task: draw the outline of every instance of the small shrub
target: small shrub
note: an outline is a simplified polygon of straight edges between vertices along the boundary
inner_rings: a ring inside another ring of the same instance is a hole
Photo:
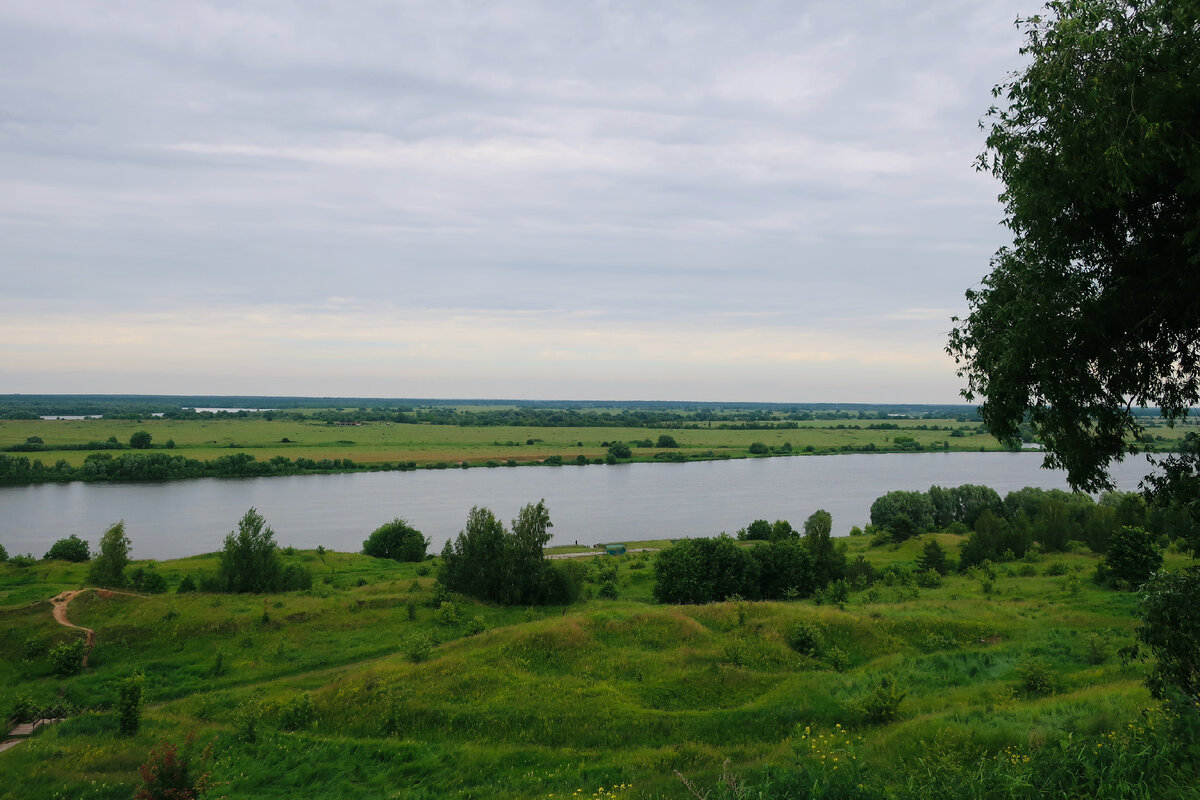
[[[806,622],[798,622],[787,631],[786,640],[790,648],[798,653],[812,657],[818,657],[824,648],[824,640],[820,631],[816,626]]]
[[[470,636],[476,635],[486,630],[486,626],[483,617],[477,615],[468,621],[467,628],[467,635]]]
[[[430,540],[404,519],[398,517],[376,529],[363,544],[362,552],[369,556],[407,562],[420,562],[424,560]]]
[[[830,667],[839,672],[843,672],[850,667],[850,659],[847,653],[839,647],[835,645],[830,645],[826,651],[825,658]]]
[[[53,673],[57,676],[64,677],[76,674],[81,670],[86,647],[85,641],[80,638],[75,638],[62,643],[51,649],[49,656]]]
[[[407,618],[410,622],[416,620],[417,616],[417,603],[415,598],[410,596],[406,601],[405,605],[406,607]]]
[[[907,691],[900,688],[896,679],[890,676],[884,675],[879,679],[870,692],[860,698],[856,704],[857,710],[866,724],[887,724],[896,718],[900,704],[907,695]]]
[[[1069,570],[1065,562],[1060,561],[1056,561],[1049,564],[1045,570],[1043,575],[1055,577],[1066,575],[1068,574]]]
[[[244,703],[239,705],[234,715],[234,736],[236,740],[245,743],[253,743],[257,741],[257,730],[261,717],[261,709],[259,705],[252,703]]]
[[[182,753],[173,743],[162,742],[151,750],[148,760],[139,769],[142,784],[134,794],[134,800],[195,800],[211,787],[210,775],[201,769],[212,757],[212,742],[197,756],[193,756],[194,734],[188,733]]]
[[[316,722],[316,711],[310,694],[306,692],[293,698],[282,706],[279,713],[278,722],[279,729],[283,731],[296,731],[311,728]]]
[[[460,619],[458,607],[454,603],[447,601],[443,601],[440,605],[435,613],[435,619],[441,625],[449,627],[457,625]]]
[[[117,707],[120,735],[130,737],[136,735],[139,729],[141,712],[143,676],[136,673],[122,679],[118,687],[118,698]]]
[[[1093,631],[1085,640],[1084,657],[1088,664],[1099,665],[1104,663],[1109,658],[1110,652],[1108,636]]]
[[[55,559],[78,563],[87,562],[90,558],[89,544],[73,534],[65,538],[57,540],[43,557],[47,560]]]
[[[41,637],[35,636],[29,636],[24,641],[22,647],[22,659],[27,662],[32,662],[43,654],[45,647],[45,642]]]
[[[176,591],[176,594],[193,593],[198,591],[197,583],[191,574],[189,572],[181,581]]]
[[[144,571],[140,589],[147,594],[161,594],[166,592],[168,587],[165,577],[153,569],[148,569]]]
[[[927,569],[916,574],[915,579],[917,586],[928,589],[937,588],[941,586],[943,582],[942,574],[933,569]]]
[[[432,639],[428,633],[423,632],[419,632],[409,637],[405,642],[404,647],[404,652],[407,658],[413,663],[420,663],[428,660],[431,655],[434,644]]]
[[[1042,696],[1054,693],[1056,687],[1054,675],[1049,665],[1045,660],[1027,655],[1019,661],[1016,670],[1018,681],[1018,689],[1027,695]]]
[[[597,591],[597,596],[604,599],[614,600],[618,599],[618,592],[616,582],[611,579],[604,579],[599,585]]]

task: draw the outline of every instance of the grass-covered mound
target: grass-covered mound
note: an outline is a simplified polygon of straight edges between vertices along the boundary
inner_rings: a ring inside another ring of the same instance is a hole
[[[115,711],[86,714],[49,728],[0,756],[0,797],[131,797],[151,748],[164,739],[181,746],[190,730],[201,744],[215,739],[208,767],[217,797],[534,797],[609,794],[625,797],[693,797],[678,771],[703,795],[800,796],[816,785],[832,796],[970,796],[1029,797],[1055,764],[1058,793],[1089,790],[1093,796],[1194,796],[1195,762],[1180,761],[1189,733],[1161,712],[1143,687],[1144,666],[1123,664],[1115,651],[1132,642],[1134,595],[1093,584],[1097,556],[1075,553],[1000,565],[994,578],[950,576],[925,589],[900,576],[851,592],[846,604],[736,601],[688,607],[653,604],[653,553],[588,559],[592,573],[602,561],[618,563],[616,600],[594,597],[569,607],[505,608],[482,604],[435,589],[436,565],[307,550],[286,556],[312,571],[313,589],[272,596],[173,593],[183,576],[216,569],[215,555],[157,564],[173,592],[147,597],[84,593],[69,606],[72,622],[97,630],[89,667],[74,676],[56,676],[49,654],[56,644],[79,635],[53,623],[46,597],[81,586],[86,566],[52,563],[23,568],[0,564],[0,710],[26,702],[115,706],[119,679],[141,671],[146,704],[137,736],[119,737]],[[929,533],[900,547],[870,548],[864,537],[850,541],[850,559],[863,553],[877,567],[913,565],[930,538],[956,553],[960,537]]]

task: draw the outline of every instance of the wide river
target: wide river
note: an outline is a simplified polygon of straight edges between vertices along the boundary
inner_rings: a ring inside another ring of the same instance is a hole
[[[255,506],[273,528],[280,546],[356,551],[374,527],[402,515],[431,538],[434,553],[462,528],[471,505],[483,505],[510,521],[523,504],[545,498],[553,520],[554,545],[703,536],[735,531],[756,519],[787,519],[798,528],[806,517],[820,507],[832,513],[836,536],[869,522],[869,507],[876,497],[890,490],[926,490],[932,485],[984,484],[1003,494],[1022,487],[1067,488],[1064,473],[1041,469],[1042,454],[1026,452],[846,455],[737,460],[672,464],[454,469],[237,479],[205,479],[151,484],[73,483],[0,488],[0,541],[10,554],[30,553],[39,558],[56,539],[74,533],[96,545],[105,527],[123,518],[137,558],[162,559],[216,551],[247,509]],[[1134,490],[1148,469],[1143,456],[1115,465],[1112,475],[1122,490]]]

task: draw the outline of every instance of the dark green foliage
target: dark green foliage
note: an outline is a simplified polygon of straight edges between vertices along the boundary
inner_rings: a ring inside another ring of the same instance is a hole
[[[934,506],[928,495],[922,492],[908,491],[892,491],[876,499],[870,509],[871,524],[890,533],[899,540],[930,530],[934,525]]]
[[[794,624],[787,630],[786,639],[790,648],[798,653],[815,658],[820,656],[825,647],[824,638],[819,628],[812,624],[800,621]]]
[[[1105,579],[1116,588],[1136,589],[1148,580],[1154,572],[1161,568],[1163,557],[1161,551],[1154,543],[1153,536],[1142,528],[1124,526],[1111,537],[1102,563]]]
[[[292,698],[280,708],[277,723],[280,730],[287,731],[297,731],[312,728],[316,721],[316,710],[311,696],[307,691]]]
[[[231,532],[226,536],[221,556],[217,582],[222,591],[238,593],[251,592],[260,593],[278,590],[281,584],[282,566],[274,536],[274,531],[265,524],[265,519],[252,507],[239,522],[237,531]]]
[[[67,537],[56,541],[45,555],[44,559],[56,559],[79,563],[88,561],[90,557],[89,546],[87,542],[81,539],[74,533]]]
[[[129,580],[131,588],[135,591],[150,594],[161,594],[167,591],[167,580],[153,568],[139,568],[130,573]]]
[[[8,553],[3,544],[0,544],[0,563],[8,562]]]
[[[453,542],[447,542],[442,554],[442,564],[438,578],[439,583],[453,591],[505,605],[524,605],[569,602],[577,596],[582,580],[576,581],[569,568],[557,569],[544,557],[543,550],[551,535],[547,530],[552,526],[545,500],[523,506],[509,532],[490,510],[476,506],[469,514],[466,526]]]
[[[1031,656],[1024,656],[1018,663],[1016,669],[1019,690],[1028,695],[1040,696],[1052,694],[1056,691],[1056,680],[1049,664],[1044,659]]]
[[[1182,692],[1196,702],[1200,702],[1200,618],[1194,610],[1200,596],[1200,567],[1194,566],[1177,573],[1159,573],[1141,587],[1144,595],[1137,613],[1141,623],[1137,631],[1137,639],[1149,648],[1156,660],[1147,682],[1156,697],[1166,697],[1172,687]]]
[[[121,680],[118,685],[118,693],[117,710],[119,725],[119,731],[122,736],[133,736],[137,734],[140,724],[142,697],[143,675],[135,673]]]
[[[856,704],[856,709],[863,721],[867,724],[886,724],[892,721],[897,717],[900,704],[907,695],[907,691],[902,689],[895,678],[884,674],[872,687],[870,691],[861,697]]]
[[[860,553],[854,560],[847,565],[845,577],[849,584],[856,589],[862,589],[873,584],[877,579],[876,568]]]
[[[1003,504],[997,492],[989,487],[970,484],[965,484],[957,487],[947,488],[932,486],[927,494],[933,508],[934,524],[938,529],[943,530],[956,522],[964,523],[969,529],[974,526],[980,514],[985,510],[989,510],[998,515],[1003,514]]]
[[[83,657],[86,651],[86,642],[80,638],[74,638],[52,648],[49,655],[52,671],[57,676],[63,677],[76,674],[81,670]]]
[[[123,520],[109,527],[101,537],[99,552],[91,564],[88,575],[89,582],[97,586],[117,588],[125,584],[124,568],[128,565],[131,543],[125,532]]]
[[[737,545],[734,540],[726,536],[683,540],[658,554],[654,564],[655,581],[653,595],[659,603],[686,604],[705,603],[725,600],[734,595],[756,600],[759,595],[759,566],[750,551]]]
[[[673,436],[666,434],[662,434],[658,437],[656,446],[659,448],[676,448],[679,446]]]
[[[942,576],[946,575],[948,571],[948,562],[945,550],[935,539],[929,539],[924,546],[922,553],[917,559],[917,564],[920,570],[925,571],[931,570]]]
[[[757,455],[761,455],[769,453],[769,449],[765,443],[761,442],[753,442],[749,448],[749,453]]]
[[[543,575],[543,584],[541,592],[542,603],[548,605],[566,605],[576,602],[581,598],[587,573],[586,566],[574,560],[561,560],[554,562],[547,562]],[[615,595],[615,581],[610,584]]]
[[[198,591],[197,583],[189,572],[181,581],[176,590],[178,594],[192,593]]]
[[[991,512],[985,510],[977,521],[975,530],[963,544],[960,552],[959,567],[960,571],[965,571],[971,567],[986,561],[1002,561],[1024,557],[1031,544],[1031,536],[1027,527],[997,518]]]
[[[1200,557],[1200,435],[1189,431],[1183,439],[1176,455],[1168,457],[1159,462],[1162,473],[1148,476],[1145,483],[1150,501],[1160,511],[1174,511],[1178,526],[1173,535],[1182,540],[1195,557]]]
[[[772,528],[770,523],[766,520],[762,519],[758,519],[749,524],[746,528],[738,531],[738,539],[743,540],[770,540],[772,537]]]
[[[781,541],[798,538],[798,534],[787,520],[776,520],[771,527],[770,539],[773,541]]]
[[[1200,341],[1200,269],[1200,185],[1194,173],[1200,158],[1200,117],[1179,109],[1200,109],[1200,7],[1195,2],[1053,1],[1047,13],[1024,19],[1026,66],[993,91],[1004,103],[989,110],[991,125],[979,166],[1004,182],[1005,224],[1013,231],[1014,243],[997,251],[981,290],[966,293],[971,313],[952,333],[948,349],[967,382],[966,399],[984,398],[979,411],[993,435],[1016,443],[1022,423],[1031,422],[1046,447],[1046,465],[1066,468],[1073,486],[1091,491],[1111,486],[1106,465],[1121,454],[1137,452],[1141,427],[1131,405],[1159,406],[1167,418],[1178,418],[1200,401],[1196,349]]]
[[[398,517],[376,529],[363,544],[362,552],[366,555],[381,558],[389,558],[397,561],[412,562],[419,562],[424,560],[430,540],[404,519]]]
[[[844,577],[846,568],[846,559],[844,546],[840,546],[834,543],[831,536],[832,524],[832,517],[827,511],[817,510],[805,520],[803,544],[811,558],[814,584],[818,589]]]
[[[607,455],[614,459],[627,459],[632,457],[632,452],[629,446],[622,442],[612,442],[607,449]]]
[[[151,445],[152,435],[145,431],[138,431],[131,435],[129,443],[130,447],[134,449],[148,449]]]
[[[783,539],[749,549],[750,556],[756,562],[759,579],[758,591],[754,595],[764,599],[777,600],[810,597],[816,587],[813,558],[808,548],[796,541]]]
[[[312,577],[310,572],[300,564],[290,563],[283,566],[280,575],[278,591],[303,591],[312,588]]]

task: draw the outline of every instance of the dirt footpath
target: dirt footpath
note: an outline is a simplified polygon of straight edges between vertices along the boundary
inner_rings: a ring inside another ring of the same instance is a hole
[[[60,625],[84,631],[86,635],[86,647],[82,662],[83,667],[88,666],[88,658],[95,642],[95,631],[72,623],[67,616],[67,606],[74,598],[84,592],[95,590],[84,589],[63,592],[51,599],[53,607],[53,617]],[[111,594],[100,590],[102,597]]]

